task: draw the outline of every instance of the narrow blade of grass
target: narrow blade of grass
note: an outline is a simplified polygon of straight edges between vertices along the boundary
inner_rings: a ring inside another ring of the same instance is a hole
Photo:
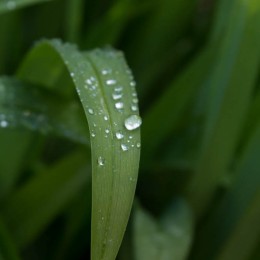
[[[208,206],[221,179],[227,171],[236,147],[246,115],[258,72],[258,68],[260,57],[260,36],[259,32],[260,22],[260,1],[247,1],[241,0],[235,2],[232,11],[224,39],[220,48],[219,58],[217,62],[211,78],[212,84],[207,115],[208,117],[203,141],[201,154],[193,177],[187,188],[187,196],[193,207],[199,216],[203,214]]]
[[[193,223],[190,210],[184,202],[180,200],[175,202],[163,215],[159,221],[155,219],[146,212],[139,206],[136,209],[134,223],[134,245],[136,257],[135,260],[167,260],[171,259],[178,260],[182,260],[186,259],[191,244],[193,233]]]
[[[15,10],[16,9],[24,7],[35,4],[48,1],[52,1],[50,0],[0,0],[0,14],[3,13]]]
[[[104,50],[97,50],[86,53],[80,53],[74,46],[56,41],[44,41],[36,46],[28,56],[19,71],[19,77],[26,79],[34,70],[35,65],[34,61],[39,57],[45,58],[49,56],[57,63],[59,59],[61,63],[65,64],[74,82],[86,115],[90,131],[92,155],[92,260],[114,259],[119,249],[130,213],[136,185],[140,154],[140,128],[141,120],[138,115],[138,101],[135,90],[135,83],[121,53],[110,49]],[[49,69],[52,74],[53,69],[50,64]],[[43,78],[47,75],[38,75]]]
[[[57,217],[81,190],[86,187],[86,183],[90,180],[90,172],[86,168],[86,154],[82,152],[77,152],[77,153],[70,155],[63,159],[55,165],[46,169],[43,173],[38,175],[32,179],[14,193],[1,205],[0,212],[16,244],[20,248],[24,248],[34,240],[55,217]]]
[[[29,148],[32,142],[32,136],[30,132],[26,131],[9,130],[0,129],[0,148],[1,146],[0,153],[0,201],[11,191],[19,177],[22,168],[24,163],[24,159]],[[5,158],[12,158],[12,163],[8,160]],[[19,143],[19,145],[16,144]]]
[[[249,257],[256,245],[257,239],[260,235],[260,228],[259,224],[260,214],[260,177],[259,173],[260,165],[259,161],[260,147],[260,126],[258,123],[258,126],[255,130],[253,135],[247,144],[235,173],[236,178],[230,189],[224,197],[222,203],[214,209],[209,220],[201,227],[194,249],[194,254],[192,255],[192,259],[215,259],[222,260],[235,259],[244,260],[249,259]]]
[[[184,113],[200,87],[206,82],[208,74],[215,56],[214,46],[209,46],[205,50],[197,56],[180,76],[179,78],[170,85],[168,89],[158,100],[148,112],[144,115],[144,124],[142,129],[144,149],[143,156],[143,160],[144,164],[151,160],[162,142],[176,129],[183,117]]]
[[[18,255],[18,253],[14,243],[13,244],[12,238],[11,238],[9,233],[1,219],[0,220],[0,259],[3,260],[19,260],[20,258]]]

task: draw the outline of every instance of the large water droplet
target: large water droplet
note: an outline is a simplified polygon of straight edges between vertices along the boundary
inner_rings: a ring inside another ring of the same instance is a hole
[[[123,136],[122,132],[118,131],[117,133],[116,131],[116,138],[119,140],[124,138],[124,134]]]
[[[99,156],[97,161],[99,166],[104,166],[105,164],[105,159],[103,157]]]
[[[140,116],[136,115],[132,115],[125,120],[125,125],[126,129],[131,130],[129,131],[139,128],[142,123],[142,120]]]

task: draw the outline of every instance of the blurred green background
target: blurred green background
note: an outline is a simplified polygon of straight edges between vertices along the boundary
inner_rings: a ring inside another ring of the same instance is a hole
[[[52,96],[48,91],[43,95],[29,94],[32,82],[19,93],[15,90],[22,82],[17,71],[25,55],[36,42],[43,38],[59,38],[66,42],[74,43],[82,50],[111,46],[123,51],[137,82],[140,109],[143,120],[141,161],[135,203],[123,243],[118,256],[118,260],[194,260],[255,260],[260,259],[260,73],[260,0],[254,0],[112,0],[52,0],[48,1],[32,0],[0,0],[0,72],[2,76],[0,80],[0,260],[25,259],[89,259],[90,244],[91,154],[90,149],[80,138],[66,133],[66,126],[60,131],[57,126],[50,130],[43,119],[23,120],[23,115],[18,111],[39,110],[46,117],[50,116],[49,108],[59,101],[60,105],[78,102],[76,94],[58,86],[59,91]],[[71,113],[79,116],[74,125],[75,129],[85,129],[86,125],[82,112],[72,110],[62,116],[59,110],[52,120],[59,119],[62,124]],[[35,64],[39,69],[39,78],[32,83],[40,85],[51,84],[51,79],[45,79],[44,66]],[[14,109],[16,114],[10,127],[6,127],[4,119]],[[66,77],[60,80],[61,85],[71,85],[70,79]],[[4,95],[3,84],[9,85],[10,91]]]

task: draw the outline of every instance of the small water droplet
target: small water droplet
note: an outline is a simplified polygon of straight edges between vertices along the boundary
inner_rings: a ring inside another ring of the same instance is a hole
[[[71,71],[70,75],[72,78],[76,75],[72,72]]]
[[[133,111],[137,111],[138,109],[139,108],[135,105],[131,105],[131,110]]]
[[[122,132],[118,131],[117,133],[116,131],[116,138],[119,140],[124,138],[124,134],[123,136]]]
[[[115,102],[115,107],[118,109],[123,109],[124,105],[122,102],[117,102],[116,104]]]
[[[132,95],[133,97],[137,97],[137,93],[135,92],[133,92]]]
[[[102,75],[106,75],[111,73],[111,70],[109,69],[104,69],[101,71]]]
[[[107,81],[106,79],[106,84],[109,85],[113,85],[117,83],[117,81],[113,79],[108,79]]]
[[[131,81],[130,84],[130,86],[135,87],[136,86],[136,82],[135,81]]]
[[[0,121],[0,125],[2,128],[6,128],[8,126],[8,122],[6,120],[2,120]]]
[[[107,121],[108,121],[108,116],[104,116],[104,120]]]
[[[122,94],[120,93],[113,93],[112,96],[113,99],[116,100],[121,99],[122,98]]]
[[[136,104],[138,103],[138,99],[137,98],[133,98],[132,102]]]
[[[95,137],[96,136],[94,132],[92,132],[91,135],[93,137]]]
[[[110,132],[109,129],[105,129],[105,133],[109,134],[108,133]]]
[[[93,115],[94,113],[93,109],[89,108],[88,110],[89,114]]]
[[[119,86],[114,88],[115,92],[121,92],[123,90],[122,86]]]
[[[97,161],[99,166],[104,166],[105,164],[105,159],[103,157],[99,156]]]
[[[121,148],[123,151],[127,151],[129,149],[127,145],[125,144],[121,144]]]
[[[131,130],[129,131],[139,128],[142,123],[142,120],[140,116],[136,115],[132,115],[128,117],[125,121],[125,125],[126,129]]]
[[[13,1],[7,1],[6,5],[9,10],[12,10],[16,8],[16,3]]]
[[[136,145],[137,148],[140,148],[141,147],[141,143],[138,142]]]

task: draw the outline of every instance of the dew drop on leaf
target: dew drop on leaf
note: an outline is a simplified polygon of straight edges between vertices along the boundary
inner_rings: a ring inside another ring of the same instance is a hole
[[[140,116],[136,115],[132,115],[125,120],[125,125],[126,129],[131,131],[136,129],[140,127],[142,123],[142,120]]]
[[[121,148],[123,151],[127,151],[129,149],[127,145],[125,144],[121,144]]]
[[[104,166],[105,164],[105,159],[103,157],[99,156],[97,161],[99,166]]]
[[[123,136],[122,132],[118,131],[120,132],[116,132],[116,138],[119,140],[124,138],[124,134]]]

